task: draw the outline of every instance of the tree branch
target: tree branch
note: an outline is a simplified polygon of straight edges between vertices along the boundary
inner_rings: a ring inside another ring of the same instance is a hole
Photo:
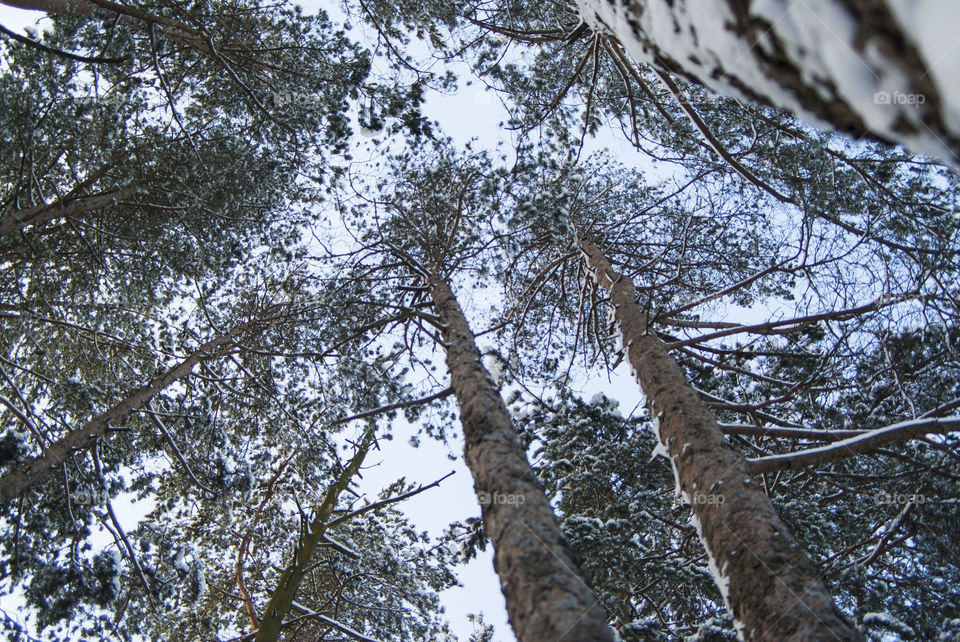
[[[890,442],[908,440],[934,433],[947,433],[960,430],[960,416],[942,418],[920,419],[901,422],[879,429],[867,432],[827,445],[816,448],[747,460],[749,473],[757,474],[785,470],[795,470],[870,452],[882,445]]]
[[[17,33],[0,24],[0,32],[16,41],[44,52],[69,59],[74,61],[93,64],[118,64],[123,62],[127,59],[123,57],[115,58],[91,57],[82,56],[50,47],[42,43]]]

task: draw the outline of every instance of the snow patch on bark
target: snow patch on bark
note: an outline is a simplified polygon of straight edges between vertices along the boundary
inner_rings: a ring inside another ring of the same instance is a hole
[[[658,442],[654,448],[652,452],[650,460],[651,462],[659,456],[670,459],[669,453],[665,445]]]
[[[941,92],[944,106],[943,115],[949,127],[954,130],[960,129],[960,83],[956,82],[960,75],[960,48],[957,44],[957,26],[960,22],[960,4],[953,0],[887,0],[888,5],[899,23],[907,33],[914,34],[913,41],[927,65],[930,74]],[[923,34],[922,38],[916,35]]]
[[[483,364],[495,384],[499,386],[503,383],[506,364],[499,354],[493,351],[487,351],[483,356]]]
[[[730,578],[727,572],[728,563],[726,561],[722,567],[719,566],[703,534],[702,527],[696,513],[693,513],[690,520],[696,530],[698,537],[703,545],[706,553],[708,564],[708,568],[720,592],[726,608],[734,618],[733,623],[738,635],[741,640],[746,639],[745,632],[745,624],[736,618],[731,607],[730,596]]]
[[[675,458],[670,455],[669,448],[669,444],[663,438],[660,428],[660,424],[664,416],[663,412],[655,413],[655,401],[651,405],[651,412],[653,415],[651,426],[651,430],[655,435],[657,442],[650,459],[651,463],[658,456],[663,456],[670,462],[675,482],[674,494],[677,499],[682,499],[686,505],[691,505],[691,500],[689,495],[682,487],[679,470]]]
[[[864,30],[838,0],[756,0],[749,4],[750,15],[773,25],[754,46],[732,26],[738,23],[727,2],[720,0],[648,0],[641,5],[621,0],[575,0],[583,22],[599,33],[615,36],[639,63],[653,64],[652,45],[714,91],[743,100],[750,99],[739,87],[745,87],[773,104],[791,111],[810,122],[831,126],[803,107],[794,90],[769,75],[757,56],[757,50],[771,52],[774,40],[781,43],[788,57],[800,71],[803,83],[828,101],[842,100],[861,118],[867,129],[907,144],[917,151],[957,161],[952,147],[924,125],[926,111],[901,68],[901,62],[882,50],[876,37],[860,45]],[[960,23],[960,3],[950,0],[886,0],[908,44],[916,47],[941,97],[940,114],[949,133],[960,134],[960,47],[956,47],[956,25]]]

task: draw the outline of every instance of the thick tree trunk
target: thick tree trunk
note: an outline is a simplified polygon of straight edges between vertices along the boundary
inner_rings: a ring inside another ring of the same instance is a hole
[[[530,466],[505,405],[485,368],[468,323],[451,289],[442,277],[433,274],[428,283],[437,315],[441,322],[452,386],[459,406],[466,444],[465,459],[474,477],[475,487],[481,504],[484,527],[493,544],[495,568],[500,578],[511,624],[519,642],[613,642],[613,632],[606,622],[604,610],[595,598],[564,539],[550,505]]]
[[[599,285],[609,291],[615,319],[621,331],[624,349],[646,397],[660,442],[659,451],[671,460],[679,491],[692,506],[695,525],[708,554],[710,567],[742,637],[747,640],[808,641],[863,639],[834,604],[815,567],[789,533],[766,494],[751,480],[745,459],[727,443],[710,410],[704,404],[662,342],[648,328],[645,314],[639,307],[633,280],[614,271],[611,264],[595,244],[581,238],[578,242],[584,260]]]
[[[3,0],[2,3],[15,8],[26,10],[41,11],[50,14],[71,14],[88,17],[93,17],[97,11],[97,6],[87,0]]]
[[[110,425],[121,423],[132,413],[142,408],[162,391],[190,374],[195,366],[202,361],[219,355],[237,341],[235,334],[250,324],[246,324],[213,339],[203,344],[179,363],[153,379],[147,384],[131,392],[105,412],[90,420],[80,428],[72,431],[46,448],[43,453],[0,477],[0,506],[17,497],[43,479],[46,475],[55,470],[75,452],[88,449],[104,436]]]
[[[824,124],[858,138],[867,137],[900,143],[916,152],[933,155],[960,168],[960,86],[956,81],[960,68],[960,53],[952,25],[960,21],[960,3],[927,3],[927,7],[910,0],[809,0],[805,2],[726,0],[577,0],[582,18],[593,30],[615,36],[637,61],[675,73],[719,93],[785,109],[815,124]]]

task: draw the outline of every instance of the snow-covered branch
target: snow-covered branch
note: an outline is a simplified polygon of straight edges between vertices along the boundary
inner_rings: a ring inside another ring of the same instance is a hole
[[[312,618],[320,620],[353,639],[363,642],[381,642],[380,640],[365,635],[338,621],[314,611],[307,609],[295,601],[292,605],[304,613],[290,621],[290,623],[301,620]]]
[[[826,441],[838,441],[862,435],[871,431],[864,430],[819,430],[796,428],[758,426],[748,424],[718,424],[722,432],[726,435],[739,435],[761,437],[769,437]]]
[[[960,430],[960,416],[920,419],[901,422],[879,429],[863,433],[825,446],[794,452],[752,459],[748,459],[748,467],[751,473],[757,474],[782,470],[797,469],[829,462],[872,451],[886,443],[917,438],[927,434],[952,432]]]
[[[336,620],[315,611],[310,610],[296,602],[292,602],[291,606],[303,612],[302,614],[283,623],[284,627],[309,619],[315,619],[321,621],[352,639],[362,642],[382,642],[379,639],[367,636],[344,624]],[[244,642],[255,639],[256,631],[231,641],[234,642]]]

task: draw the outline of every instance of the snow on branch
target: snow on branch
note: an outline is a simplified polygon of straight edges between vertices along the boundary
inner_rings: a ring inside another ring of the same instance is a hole
[[[347,636],[348,638],[362,642],[383,642],[376,638],[370,637],[334,619],[315,611],[313,611],[294,601],[291,606],[301,611],[302,614],[284,622],[282,626],[286,627],[304,620],[313,619],[319,620]],[[255,638],[256,631],[235,639],[231,642],[247,642]]]
[[[933,433],[947,433],[960,430],[960,415],[951,417],[919,419],[901,422],[879,429],[870,431],[827,445],[795,452],[781,454],[747,460],[749,472],[756,474],[803,468],[869,452],[886,443],[907,440]]]
[[[762,437],[772,437],[794,439],[801,439],[821,441],[838,441],[872,432],[868,430],[820,430],[797,428],[759,426],[750,424],[722,424],[718,426],[725,435],[738,435]]]
[[[321,537],[321,545],[325,544],[330,546],[349,557],[357,560],[362,559],[362,555],[353,549],[347,546],[338,540],[335,539],[328,534],[324,533]]]
[[[379,639],[367,636],[336,620],[315,611],[312,611],[294,601],[291,605],[304,613],[284,624],[288,624],[305,619],[318,619],[351,638],[363,642],[381,642]]]
[[[365,635],[333,619],[321,614],[313,614],[313,616],[350,637],[361,642],[380,642],[380,640]]]

